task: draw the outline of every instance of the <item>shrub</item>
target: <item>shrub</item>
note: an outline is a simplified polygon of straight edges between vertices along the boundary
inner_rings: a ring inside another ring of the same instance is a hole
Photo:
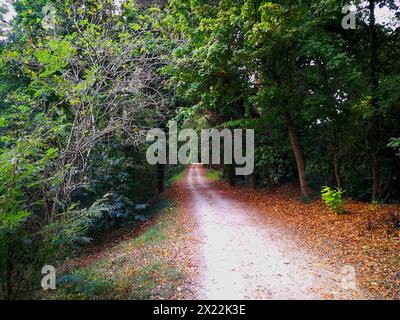
[[[40,289],[41,269],[45,264],[57,265],[57,261],[62,260],[71,255],[74,249],[78,248],[81,244],[89,241],[90,239],[86,237],[87,231],[91,224],[89,218],[82,214],[78,215],[79,212],[69,211],[59,217],[55,222],[44,225],[41,225],[34,221],[33,217],[24,212],[6,214],[0,210],[0,299],[17,299],[30,297],[33,292]]]
[[[90,269],[84,269],[72,274],[65,274],[58,278],[57,283],[58,291],[56,294],[57,299],[61,298],[70,299],[113,299],[112,291],[113,293],[113,283],[103,274],[98,274]]]
[[[135,204],[127,197],[115,192],[111,192],[106,194],[95,202],[90,208],[84,209],[81,210],[84,216],[88,219],[90,226],[88,230],[90,234],[107,231],[126,222],[134,223],[141,218],[135,213]]]
[[[337,214],[342,214],[345,212],[344,209],[344,205],[343,194],[346,192],[340,188],[336,188],[324,187],[323,188],[321,192],[322,198],[327,206],[328,206],[329,210]]]

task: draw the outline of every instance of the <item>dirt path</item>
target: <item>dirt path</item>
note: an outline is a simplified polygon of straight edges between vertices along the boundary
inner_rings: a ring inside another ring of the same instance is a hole
[[[289,230],[282,230],[265,222],[257,211],[248,208],[245,202],[232,199],[224,195],[224,191],[216,188],[204,175],[203,169],[199,166],[191,166],[184,181],[180,185],[190,195],[186,200],[186,207],[194,221],[194,233],[192,237],[196,243],[192,251],[194,263],[197,267],[197,288],[194,289],[196,297],[200,299],[347,299],[362,298],[362,293],[357,287],[352,270],[342,266],[338,267],[339,272],[332,272],[320,264],[317,256],[302,248],[300,244],[296,243]]]

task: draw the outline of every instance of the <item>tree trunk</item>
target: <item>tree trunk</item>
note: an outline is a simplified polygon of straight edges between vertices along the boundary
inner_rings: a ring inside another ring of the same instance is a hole
[[[268,188],[272,189],[274,186],[274,180],[271,175],[271,170],[269,166],[266,166],[264,170],[265,180],[266,178],[267,188]]]
[[[160,193],[164,192],[165,188],[165,165],[159,164],[157,164],[157,176],[158,188],[158,192]]]
[[[235,165],[227,165],[228,180],[230,185],[231,186],[235,186],[236,184]]]
[[[378,40],[376,30],[375,8],[376,0],[369,0],[370,21],[369,22],[370,44],[370,71],[372,95],[372,109],[373,115],[371,121],[372,131],[371,129],[372,155],[372,200],[377,201],[380,196],[380,181],[381,177],[380,168],[380,126],[379,105],[378,95],[379,85],[379,69],[378,46]]]
[[[342,188],[340,172],[340,168],[339,161],[338,157],[337,152],[338,151],[334,150],[333,158],[334,164],[334,170],[336,182],[336,184],[338,188]]]
[[[284,116],[286,124],[288,129],[291,142],[297,165],[298,172],[300,185],[302,194],[302,196],[306,198],[311,195],[311,190],[305,176],[305,169],[303,157],[300,147],[296,130],[292,120],[289,113],[285,112]]]
[[[337,135],[336,130],[334,130],[333,135],[333,156],[334,172],[336,181],[336,185],[338,188],[342,188],[341,177],[340,169],[340,165],[338,153],[338,148]]]
[[[255,170],[254,172],[251,176],[251,181],[253,189],[256,190],[257,188],[257,174]]]

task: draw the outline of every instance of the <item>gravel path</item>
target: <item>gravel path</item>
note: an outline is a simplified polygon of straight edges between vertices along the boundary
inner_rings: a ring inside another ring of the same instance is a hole
[[[230,199],[224,195],[224,191],[213,187],[213,183],[204,177],[204,170],[198,165],[191,166],[181,187],[186,189],[189,194],[186,206],[195,221],[194,233],[192,238],[196,239],[196,248],[192,251],[196,262],[198,278],[196,282],[198,287],[194,290],[198,299],[357,299],[361,298],[362,294],[355,284],[353,269],[341,265],[337,272],[330,271],[320,264],[318,257],[303,249],[300,244],[296,243],[290,235],[290,231],[282,230],[268,224],[260,217],[260,213],[248,208],[245,202]]]

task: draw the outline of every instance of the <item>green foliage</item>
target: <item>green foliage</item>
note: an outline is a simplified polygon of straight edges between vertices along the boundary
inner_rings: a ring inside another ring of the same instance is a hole
[[[341,214],[345,213],[344,207],[344,203],[343,194],[346,192],[340,188],[331,188],[326,186],[322,188],[321,194],[323,199],[325,203],[331,211],[337,214]]]
[[[392,148],[397,151],[397,156],[400,157],[400,138],[391,138],[389,143],[388,146],[388,147]]]
[[[93,234],[111,230],[111,229],[128,223],[134,227],[136,223],[145,219],[145,216],[136,211],[135,210],[135,204],[128,198],[115,192],[111,192],[106,194],[101,198],[95,201],[89,208],[85,208],[77,211],[87,220],[87,226],[86,233]]]
[[[88,270],[83,270],[74,274],[64,274],[58,278],[57,282],[57,286],[62,293],[61,296],[68,297],[74,297],[74,299],[84,300],[91,299],[102,298],[106,298],[113,299],[113,283],[105,277],[95,273],[90,269]]]
[[[299,139],[298,147],[305,160],[305,176],[311,186],[316,189],[333,182],[337,174],[350,196],[368,201],[371,195],[372,169],[371,123],[379,116],[381,140],[386,142],[391,137],[398,135],[400,122],[398,79],[400,67],[398,61],[390,53],[394,42],[398,48],[398,31],[392,32],[385,27],[376,27],[379,36],[380,86],[376,93],[371,92],[369,44],[371,31],[362,19],[356,22],[361,28],[343,33],[340,27],[343,16],[336,10],[344,4],[335,0],[326,2],[282,1],[268,2],[249,0],[232,1],[228,0],[214,2],[174,0],[170,4],[171,15],[169,20],[176,32],[185,37],[186,43],[177,45],[173,53],[174,61],[163,70],[171,77],[170,83],[181,95],[180,120],[189,122],[196,118],[196,124],[234,128],[255,128],[257,133],[256,156],[258,181],[282,182],[295,179],[299,176],[283,116],[287,111],[293,120],[295,129]],[[381,193],[392,199],[397,199],[400,188],[399,162],[392,155],[388,156],[380,145],[382,179],[388,183],[382,185]],[[379,110],[373,107],[373,96],[379,100]],[[368,14],[368,9],[361,4],[362,15]],[[391,10],[398,10],[395,5]]]

